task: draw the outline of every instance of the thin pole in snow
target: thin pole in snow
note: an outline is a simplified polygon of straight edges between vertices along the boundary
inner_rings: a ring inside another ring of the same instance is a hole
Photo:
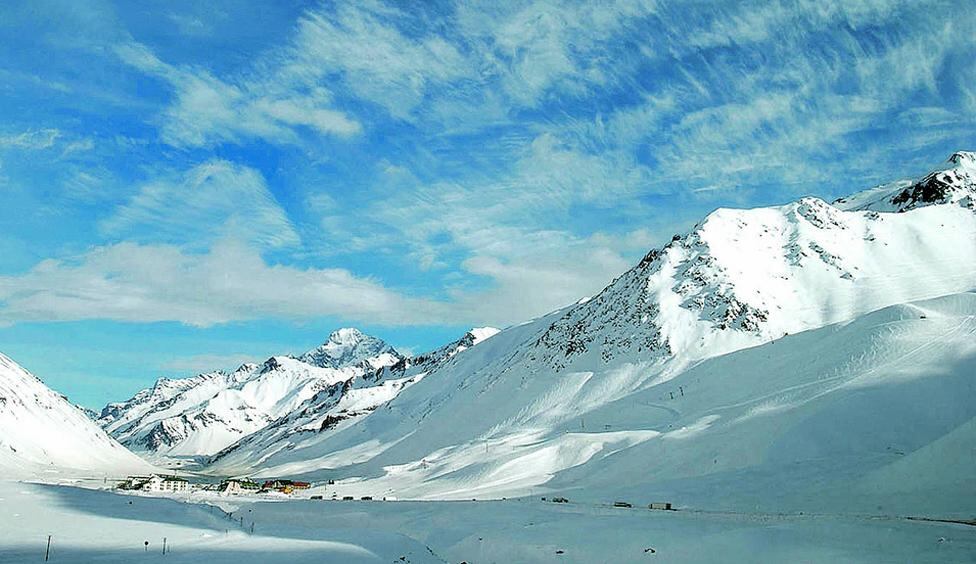
[[[50,547],[51,543],[52,535],[48,535],[47,544],[45,555],[45,561],[49,561]]]
[[[162,547],[162,554],[165,555],[167,550],[167,539],[168,538],[164,537]]]

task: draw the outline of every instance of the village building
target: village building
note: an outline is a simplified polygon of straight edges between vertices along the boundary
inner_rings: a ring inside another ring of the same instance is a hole
[[[125,481],[119,484],[119,489],[134,490],[153,492],[180,493],[190,491],[190,485],[189,481],[178,476],[153,474],[148,476],[128,476]]]
[[[177,476],[165,476],[153,475],[147,483],[143,484],[141,490],[146,491],[180,493],[189,491],[190,487],[188,480]]]
[[[259,489],[259,484],[249,479],[246,478],[242,479],[232,479],[224,480],[220,485],[218,489],[220,492],[231,495],[236,495],[256,493]]]
[[[265,481],[262,485],[262,491],[274,491],[282,493],[289,494],[297,490],[304,490],[310,488],[311,484],[307,482],[280,479]]]
[[[151,476],[147,475],[130,475],[122,482],[118,484],[117,488],[124,490],[136,490],[141,489],[142,485],[150,480]]]

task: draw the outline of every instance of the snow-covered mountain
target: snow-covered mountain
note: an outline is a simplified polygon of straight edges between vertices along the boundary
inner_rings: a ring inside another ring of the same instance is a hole
[[[333,332],[325,343],[299,356],[298,360],[317,367],[328,368],[360,367],[366,372],[396,363],[403,357],[389,345],[380,339],[367,335],[354,328],[343,328]]]
[[[956,153],[944,167],[917,180],[888,185],[829,204],[813,197],[782,206],[746,210],[718,209],[689,231],[650,253],[596,296],[500,333],[475,348],[431,370],[380,409],[330,433],[293,434],[249,450],[246,456],[216,459],[212,471],[337,478],[341,493],[431,498],[518,495],[543,487],[575,488],[592,497],[619,491],[633,481],[648,491],[680,491],[673,485],[655,490],[657,481],[708,477],[728,488],[736,471],[756,479],[756,491],[778,485],[773,479],[782,468],[817,468],[813,478],[846,484],[835,491],[850,493],[850,476],[862,471],[901,473],[884,442],[899,452],[946,449],[935,445],[975,419],[972,375],[976,276],[976,167],[973,153]],[[906,407],[912,393],[943,404],[951,415]],[[919,430],[894,446],[886,428],[903,428],[907,420]],[[897,402],[892,409],[882,409],[886,398]],[[781,473],[789,483],[801,474]],[[867,409],[860,418],[846,409]],[[948,476],[958,486],[965,476]],[[789,442],[796,448],[772,448]]]
[[[76,476],[89,475],[123,475],[127,472],[146,472],[152,468],[107,435],[78,408],[47,387],[38,379],[5,355],[0,354],[0,468],[5,478],[54,473]]]
[[[883,212],[901,212],[928,205],[960,202],[965,206],[971,207],[976,199],[976,152],[957,152],[950,156],[948,160],[940,167],[919,179],[903,180],[866,190],[833,202],[836,207],[847,210],[869,210]]]
[[[232,372],[217,371],[183,379],[160,379],[152,388],[141,391],[125,402],[110,404],[103,409],[99,422],[109,433],[134,451],[172,456],[212,455],[244,437],[293,412],[309,399],[326,390],[332,390],[355,378],[401,361],[403,357],[383,341],[363,334],[356,329],[340,329],[331,334],[326,343],[298,357],[275,356],[260,364],[245,364]]]
[[[397,362],[334,384],[320,391],[283,417],[234,443],[210,459],[212,466],[218,462],[222,472],[235,467],[249,468],[276,452],[292,449],[297,441],[312,436],[319,440],[354,423],[394,398],[403,390],[420,381],[429,373],[448,363],[460,353],[497,334],[499,330],[491,327],[473,328],[458,340],[432,351],[412,357],[400,358]]]

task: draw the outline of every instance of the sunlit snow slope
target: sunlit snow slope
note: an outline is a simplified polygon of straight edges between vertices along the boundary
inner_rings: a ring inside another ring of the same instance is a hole
[[[304,402],[291,412],[263,428],[241,439],[209,459],[213,468],[223,469],[237,465],[253,466],[279,450],[288,448],[303,437],[314,436],[319,439],[355,424],[358,420],[393,399],[404,389],[419,382],[429,373],[452,361],[457,355],[493,336],[499,330],[489,327],[472,329],[460,339],[435,350],[412,357],[405,358],[359,377],[340,382],[321,391]]]
[[[152,468],[107,435],[80,410],[5,355],[0,354],[0,470],[6,478],[52,474],[69,475],[123,475],[127,472],[148,471]]]
[[[334,432],[291,435],[241,457],[215,461],[214,471],[339,478],[339,493],[428,498],[461,498],[514,495],[554,488],[596,498],[620,493],[691,492],[699,482],[733,489],[737,471],[754,486],[740,488],[724,499],[776,499],[776,488],[789,488],[793,499],[809,499],[816,490],[804,477],[833,484],[834,492],[851,493],[858,471],[886,472],[901,479],[858,482],[865,492],[884,484],[891,492],[907,487],[915,464],[924,464],[920,449],[946,456],[952,445],[967,444],[976,406],[972,393],[973,291],[976,286],[976,161],[971,153],[959,153],[932,175],[863,193],[832,205],[813,197],[773,208],[714,211],[692,230],[647,256],[596,296],[542,318],[506,330],[437,369],[361,421]],[[935,458],[933,464],[945,470],[943,483],[956,493],[966,479],[959,464]],[[910,427],[918,432],[901,434],[901,442],[883,429]],[[966,496],[947,496],[948,508],[957,507]],[[919,406],[908,400],[919,393]]]

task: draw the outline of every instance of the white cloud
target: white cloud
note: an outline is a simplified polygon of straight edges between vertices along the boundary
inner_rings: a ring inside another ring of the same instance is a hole
[[[67,143],[65,146],[61,154],[61,159],[77,153],[82,153],[93,150],[95,148],[95,144],[93,140],[89,138],[83,138]]]
[[[375,254],[370,260],[409,263],[408,283],[450,286],[448,302],[418,302],[348,272],[351,296],[360,296],[363,283],[389,299],[392,322],[465,321],[503,323],[542,313],[595,291],[631,263],[625,257],[644,250],[712,202],[745,201],[765,189],[764,201],[809,191],[814,183],[861,187],[863,177],[896,174],[920,150],[950,138],[971,139],[976,93],[968,55],[974,46],[973,14],[959,9],[948,19],[937,1],[919,7],[887,0],[822,3],[813,0],[727,3],[563,2],[554,0],[525,3],[463,2],[447,10],[420,4],[409,10],[370,1],[314,8],[299,18],[292,37],[231,77],[163,61],[141,44],[127,43],[117,53],[128,64],[169,84],[175,95],[158,122],[163,140],[178,147],[263,140],[296,144],[317,133],[349,139],[373,124],[389,138],[366,137],[348,153],[382,174],[343,174],[345,163],[320,167],[337,173],[330,193],[306,197],[302,211],[317,221],[301,233],[307,242],[321,226],[329,243],[323,253]],[[144,242],[181,242],[172,264],[198,273],[216,264],[217,249],[200,255],[217,239],[244,241],[254,254],[272,248],[292,251],[299,243],[295,228],[255,171],[216,160],[181,177],[152,182],[101,224],[103,233]],[[331,304],[312,307],[305,314],[367,315],[366,308],[345,304],[335,271],[313,271],[333,281]],[[188,311],[171,314],[194,324],[240,317],[243,299],[204,315],[200,322]],[[264,314],[302,316],[269,284],[252,299],[275,301]],[[0,144],[45,146],[46,135],[0,137]],[[277,283],[306,284],[301,271],[286,268]],[[94,255],[58,265],[60,274],[94,263]],[[259,281],[284,267],[261,264],[252,269]],[[154,295],[162,291],[140,280],[125,289]],[[96,185],[97,175],[76,176],[79,191]],[[162,246],[141,246],[147,256],[164,255]]]
[[[667,47],[679,55],[671,64],[680,79],[649,86],[644,96],[675,102],[665,108],[652,134],[645,137],[648,153],[654,157],[656,182],[683,185],[691,192],[727,198],[729,191],[760,187],[791,197],[821,185],[873,182],[886,167],[888,175],[902,173],[907,163],[899,150],[916,150],[963,137],[960,132],[973,117],[946,110],[956,105],[946,92],[964,88],[964,75],[947,71],[946,62],[976,44],[972,35],[963,31],[976,21],[971,13],[958,13],[947,19],[934,6],[913,8],[903,3],[874,0],[839,4],[816,2],[743,2],[722,4],[700,21],[680,11],[662,11],[665,28],[687,27],[686,32],[668,38]],[[613,113],[607,121],[616,120],[631,108]],[[955,114],[956,125],[946,121],[946,114]],[[859,30],[871,25],[871,33]]]
[[[415,183],[388,199],[377,203],[365,213],[418,241],[446,232],[457,243],[469,249],[483,249],[497,244],[506,229],[515,227],[517,232],[541,231],[562,220],[571,207],[577,205],[605,207],[634,205],[633,198],[646,191],[651,172],[626,150],[609,150],[593,154],[554,132],[542,132],[512,150],[514,164],[490,178],[477,177],[461,182],[441,182],[429,185]]]
[[[125,243],[95,248],[74,260],[44,260],[25,274],[0,277],[0,322],[9,323],[24,321],[67,321],[85,319],[104,319],[134,322],[176,321],[197,326],[206,326],[233,321],[273,317],[294,319],[333,316],[352,321],[391,325],[442,322],[450,317],[443,304],[403,296],[370,279],[359,278],[344,269],[303,269],[281,265],[269,265],[253,250],[235,243],[223,242],[204,254],[190,254],[174,246]]]
[[[328,219],[326,226],[344,244],[359,240],[355,252],[378,252],[392,246],[405,246],[411,266],[441,276],[450,289],[452,315],[457,322],[468,321],[503,325],[546,313],[597,291],[630,265],[627,255],[645,253],[650,242],[661,241],[675,231],[677,220],[673,214],[665,218],[643,217],[643,228],[624,235],[604,233],[601,225],[576,225],[572,210],[578,206],[601,211],[610,217],[640,212],[642,207],[635,199],[645,191],[651,173],[625,150],[590,153],[554,133],[542,132],[519,147],[520,156],[511,167],[494,178],[455,183],[445,182],[425,186],[411,174],[406,174],[412,183],[384,200],[341,216],[331,209],[335,202],[327,199],[319,209]]]
[[[5,148],[33,151],[43,151],[57,146],[61,147],[60,158],[65,158],[75,154],[91,151],[95,146],[93,139],[66,132],[56,128],[46,128],[42,129],[29,129],[20,133],[13,133],[4,135],[0,134],[0,149]]]
[[[178,177],[155,181],[145,185],[126,203],[116,208],[111,215],[99,224],[101,231],[109,235],[126,237],[132,240],[174,242],[197,248],[204,248],[215,240],[227,238],[248,242],[262,248],[292,247],[299,244],[299,237],[284,211],[268,189],[264,179],[259,172],[251,168],[220,160],[212,160],[192,168]]]
[[[360,133],[362,126],[356,119],[336,108],[333,91],[378,104],[398,120],[415,121],[422,117],[437,121],[482,120],[486,123],[498,122],[514,108],[536,106],[552,92],[581,94],[618,79],[605,71],[617,35],[655,10],[655,2],[642,0],[618,0],[598,5],[561,1],[533,3],[513,9],[493,3],[462,3],[449,12],[435,15],[435,7],[415,13],[376,1],[344,3],[309,10],[299,19],[294,36],[285,44],[266,51],[250,68],[233,78],[219,78],[202,68],[167,65],[141,44],[129,42],[115,49],[124,62],[169,82],[176,97],[163,114],[161,126],[164,141],[181,147],[259,138],[285,143],[298,141],[294,127],[299,126],[345,138]]]
[[[617,0],[599,3],[551,1],[532,2],[513,10],[506,3],[461,3],[458,8],[458,23],[465,38],[484,50],[484,64],[500,77],[505,91],[516,105],[535,106],[556,86],[570,92],[580,93],[613,79],[604,72],[608,49],[631,24],[655,11],[657,2],[637,0]]]
[[[16,134],[0,135],[0,148],[4,147],[33,150],[47,149],[53,146],[62,134],[58,129],[48,128],[47,129],[31,130]]]
[[[516,164],[516,175],[511,188],[557,201],[547,203],[559,208],[575,201],[608,205],[617,204],[631,197],[648,184],[650,171],[642,165],[628,152],[607,150],[599,153],[588,153],[567,143],[550,133],[544,133],[533,139],[528,153]]]
[[[856,28],[866,25],[880,25],[896,15],[906,4],[899,0],[848,0],[844,2],[825,2],[818,0],[751,0],[742,2],[717,4],[703,29],[685,17],[681,22],[690,28],[683,37],[691,47],[706,48],[791,40],[813,29],[841,28],[845,26]]]
[[[322,134],[349,137],[360,133],[361,127],[357,121],[332,106],[332,95],[325,87],[317,87],[305,93],[295,93],[288,83],[282,84],[272,76],[266,80],[248,81],[236,84],[220,80],[204,69],[176,67],[163,62],[146,47],[135,42],[117,46],[116,52],[125,63],[164,80],[174,89],[175,100],[162,117],[161,132],[164,141],[175,146],[197,146],[217,142],[238,142],[246,138],[260,138],[283,143],[297,142],[300,126]]]
[[[477,77],[475,62],[467,59],[455,46],[436,34],[419,32],[407,37],[395,24],[409,20],[410,15],[372,1],[338,5],[334,10],[323,9],[309,12],[300,21],[283,75],[299,83],[320,83],[333,75],[342,75],[354,94],[383,106],[394,116],[407,119],[411,112],[424,98],[430,90],[452,82]]]
[[[99,319],[138,323],[172,321],[203,327],[230,322],[272,318],[298,320],[327,317],[377,325],[470,325],[479,323],[510,324],[559,308],[600,290],[616,275],[632,265],[619,252],[653,239],[647,232],[635,232],[621,239],[600,235],[585,239],[558,232],[538,232],[498,241],[499,245],[465,259],[462,267],[468,275],[485,279],[488,284],[457,284],[449,286],[447,299],[439,300],[412,297],[386,287],[374,279],[358,277],[345,269],[304,268],[266,263],[255,250],[226,240],[205,253],[190,253],[175,246],[126,243],[97,247],[72,259],[43,261],[21,275],[0,276],[0,325],[24,322]],[[244,358],[235,357],[217,364],[213,359],[185,359],[166,368],[192,370],[236,363]]]
[[[519,239],[503,243],[521,246],[518,252],[500,254],[476,254],[462,263],[462,268],[469,274],[488,278],[490,282],[486,288],[468,289],[456,289],[452,294],[456,303],[455,307],[464,317],[502,326],[541,315],[570,304],[585,296],[592,295],[610,283],[612,278],[632,266],[617,250],[598,243],[596,238],[579,239],[565,233],[522,233]]]

